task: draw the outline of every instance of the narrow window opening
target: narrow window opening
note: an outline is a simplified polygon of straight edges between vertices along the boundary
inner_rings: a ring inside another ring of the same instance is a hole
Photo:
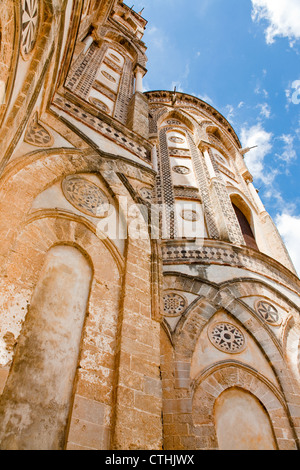
[[[234,204],[232,203],[234,209],[244,238],[246,246],[247,246],[258,251],[259,251],[258,248],[253,232],[247,219],[243,212]]]

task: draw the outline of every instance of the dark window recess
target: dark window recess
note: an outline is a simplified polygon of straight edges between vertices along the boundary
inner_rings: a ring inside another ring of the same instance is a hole
[[[232,204],[234,209],[241,228],[241,230],[243,234],[246,246],[247,246],[258,251],[258,247],[255,240],[252,230],[248,221],[246,217],[240,209],[233,204]]]

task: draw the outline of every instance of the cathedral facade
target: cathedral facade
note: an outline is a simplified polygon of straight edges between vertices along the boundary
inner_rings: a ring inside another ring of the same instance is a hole
[[[299,367],[300,325],[300,282],[287,251],[272,220],[261,201],[243,157],[251,149],[243,149],[234,129],[216,109],[198,98],[174,90],[143,92],[143,78],[147,71],[146,46],[142,39],[148,21],[120,0],[2,0],[0,9],[0,415],[0,446],[1,450],[188,450],[237,449],[298,450],[300,442],[300,371]]]

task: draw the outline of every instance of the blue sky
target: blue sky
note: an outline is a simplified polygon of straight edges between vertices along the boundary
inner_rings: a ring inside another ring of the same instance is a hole
[[[246,162],[254,177],[254,182],[268,211],[276,223],[287,245],[295,265],[300,273],[300,79],[300,0],[135,0],[134,10],[138,12],[144,7],[142,15],[148,22],[144,40],[148,48],[148,72],[144,80],[144,90],[173,90],[175,85],[179,91],[197,96],[212,105],[226,117],[233,126],[244,146],[258,145],[257,149],[246,155]]]

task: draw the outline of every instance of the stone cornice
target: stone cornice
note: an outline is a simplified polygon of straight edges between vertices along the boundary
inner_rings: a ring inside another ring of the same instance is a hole
[[[249,248],[236,246],[228,243],[209,239],[202,239],[197,242],[196,240],[179,240],[164,240],[162,243],[162,255],[164,265],[192,264],[207,265],[216,265],[229,266],[233,268],[239,268],[247,270],[270,279],[298,294],[300,286],[300,281],[298,277],[280,263],[267,255]]]

